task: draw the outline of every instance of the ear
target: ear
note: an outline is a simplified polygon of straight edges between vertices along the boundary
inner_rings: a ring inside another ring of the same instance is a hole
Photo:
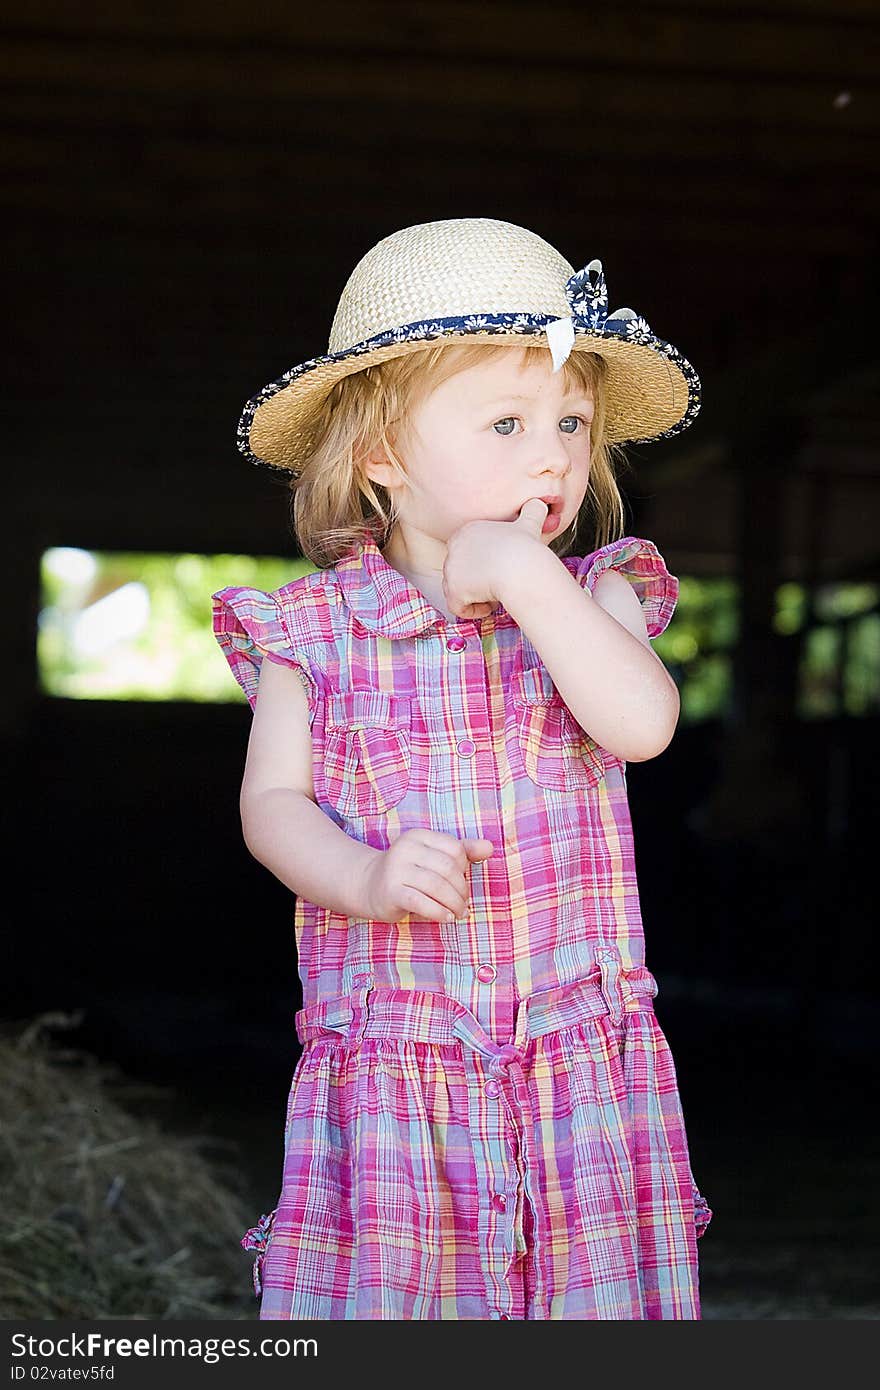
[[[397,470],[391,462],[380,455],[368,461],[363,465],[366,476],[372,481],[378,483],[390,491],[404,487],[404,481]]]

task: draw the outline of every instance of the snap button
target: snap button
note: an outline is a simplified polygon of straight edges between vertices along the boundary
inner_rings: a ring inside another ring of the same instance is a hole
[[[502,1214],[506,1209],[506,1196],[502,1193],[495,1193],[492,1198],[491,1204],[494,1211]]]
[[[466,640],[460,636],[453,636],[447,640],[446,645],[447,649],[454,652],[461,652],[466,646]]]
[[[499,1320],[510,1320],[509,1314],[504,1313],[499,1313]]]
[[[494,966],[484,963],[479,966],[476,972],[478,980],[483,983],[491,983],[496,979],[497,972]]]
[[[460,756],[465,757],[469,757],[473,756],[476,750],[476,745],[471,739],[463,739],[457,745],[457,751]]]
[[[484,1088],[487,1095],[493,1098],[500,1096],[502,1091],[502,1088],[499,1082],[493,1079],[489,1079],[485,1084]]]
[[[352,980],[353,987],[358,988],[367,988],[372,982],[372,976],[367,973],[359,973],[354,976]]]

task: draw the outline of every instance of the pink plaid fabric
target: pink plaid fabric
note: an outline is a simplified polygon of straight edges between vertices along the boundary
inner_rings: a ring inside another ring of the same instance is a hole
[[[297,898],[294,924],[304,1004],[295,1021],[302,1046],[287,1105],[282,1185],[278,1205],[245,1235],[263,1319],[699,1319],[697,1242],[712,1216],[692,1177],[673,1060],[653,1009],[657,983],[646,967],[624,764],[584,733],[560,698],[535,649],[502,606],[484,620],[447,620],[368,543],[336,565],[268,593],[235,586],[213,595],[213,631],[252,707],[264,657],[295,666],[309,695],[316,800],[349,835],[383,850],[407,829],[421,827],[493,841],[495,855],[470,869],[470,911],[456,923],[354,921]],[[563,564],[588,589],[609,565],[621,571],[637,589],[651,638],[666,629],[679,589],[652,542],[629,536]]]

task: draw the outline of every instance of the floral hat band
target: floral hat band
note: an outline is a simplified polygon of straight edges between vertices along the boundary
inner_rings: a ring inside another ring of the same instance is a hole
[[[572,351],[595,353],[605,359],[605,437],[611,442],[645,442],[674,435],[688,427],[700,409],[700,381],[692,366],[673,345],[656,336],[645,319],[628,307],[609,312],[603,263],[595,258],[577,273],[551,245],[527,229],[493,219],[469,218],[422,224],[401,230],[379,242],[358,263],[343,290],[333,321],[327,353],[294,366],[248,401],[238,424],[238,447],[251,462],[296,474],[302,471],[316,445],[325,399],[339,379],[389,359],[424,350],[443,342],[538,339],[550,350],[554,372],[560,371]]]

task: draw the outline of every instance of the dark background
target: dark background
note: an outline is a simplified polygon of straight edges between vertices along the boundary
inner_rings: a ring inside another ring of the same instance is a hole
[[[680,729],[662,757],[628,770],[649,962],[661,985],[656,1008],[676,1057],[696,1179],[717,1215],[701,1246],[705,1311],[711,1317],[876,1317],[878,1132],[868,1098],[876,1086],[875,803],[878,715],[805,721],[794,713],[799,643],[772,628],[777,584],[878,579],[878,173],[880,35],[875,0],[536,5],[515,0],[321,4],[70,4],[37,0],[3,21],[2,226],[7,333],[2,721],[7,889],[3,1018],[10,1026],[46,1009],[82,1009],[81,1045],[175,1092],[178,1124],[209,1129],[238,1143],[256,1215],[274,1205],[280,1180],[283,1107],[297,1050],[292,1018],[298,1002],[290,894],[249,856],[241,840],[237,800],[250,719],[246,706],[59,701],[39,692],[35,659],[39,556],[49,546],[295,555],[283,479],[247,465],[234,446],[243,401],[287,368],[324,350],[339,293],[357,259],[400,226],[446,217],[493,216],[526,225],[578,266],[602,258],[612,307],[628,303],[682,350],[703,376],[704,411],[682,438],[631,450],[628,532],[653,538],[674,575],[735,577],[743,589],[734,696],[726,718]]]

